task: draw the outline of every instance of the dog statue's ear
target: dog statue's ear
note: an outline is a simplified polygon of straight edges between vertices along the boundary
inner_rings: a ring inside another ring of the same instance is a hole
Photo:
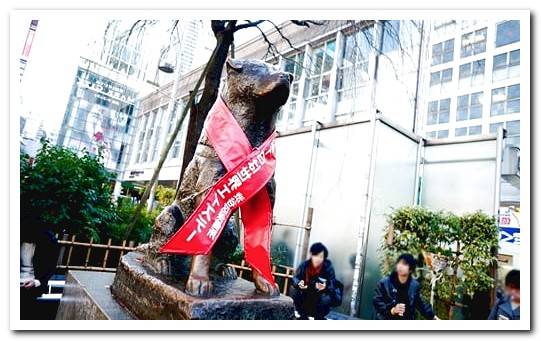
[[[229,72],[233,71],[239,73],[242,71],[242,63],[235,59],[231,58],[227,58],[226,63],[227,71]]]

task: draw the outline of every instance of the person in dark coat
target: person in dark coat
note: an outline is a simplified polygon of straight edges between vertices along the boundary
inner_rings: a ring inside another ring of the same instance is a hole
[[[315,319],[325,319],[325,317],[330,311],[330,307],[336,304],[337,300],[341,300],[337,293],[335,273],[331,262],[328,258],[328,249],[321,243],[315,243],[310,248],[310,258],[304,261],[297,269],[295,275],[292,280],[294,291],[292,297],[294,301],[295,307],[300,316],[300,319],[307,319],[312,316]]]
[[[419,282],[411,276],[416,266],[416,262],[414,258],[411,254],[401,254],[396,263],[395,270],[388,276],[379,281],[375,290],[373,301],[376,319],[389,320],[414,320],[416,310],[427,319],[439,319],[435,315],[430,304],[424,302],[420,294],[421,288]]]
[[[491,320],[520,320],[520,270],[512,270],[506,275],[505,282],[505,295],[499,298],[490,312],[488,319]]]
[[[21,320],[35,319],[39,318],[36,307],[36,299],[46,292],[48,287],[48,282],[56,270],[57,260],[59,251],[57,239],[51,230],[37,229],[22,229],[21,234],[20,259],[20,284],[21,304],[20,308],[21,316]]]

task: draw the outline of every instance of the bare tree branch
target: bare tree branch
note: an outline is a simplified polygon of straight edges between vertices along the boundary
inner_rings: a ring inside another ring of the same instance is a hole
[[[320,26],[324,24],[324,22],[323,21],[307,20],[289,20],[294,24],[300,26],[310,27],[310,25],[316,25]]]
[[[128,42],[133,32],[139,24],[140,23],[145,21],[143,20],[136,20],[131,27],[126,38],[126,43]]]
[[[295,50],[299,52],[301,52],[303,51],[293,45],[289,38],[288,38],[283,34],[281,30],[274,22],[270,20],[265,20],[268,22],[272,24],[277,32],[283,40],[285,40],[290,47]]]
[[[281,55],[274,44],[269,40],[267,36],[259,26],[255,25],[254,27],[255,27],[260,31],[261,35],[267,44],[267,49],[263,59],[267,59],[267,57],[270,53],[275,59],[277,57],[277,53],[279,55]]]
[[[238,25],[235,26],[234,31],[235,32],[239,30],[247,28],[256,26],[266,21],[264,20],[258,20],[254,21],[246,20],[246,23]]]
[[[176,31],[178,35],[178,30],[177,30],[179,22],[181,21],[179,20],[174,20],[173,26],[172,26],[169,39],[171,42],[171,39],[173,35],[174,32]]]

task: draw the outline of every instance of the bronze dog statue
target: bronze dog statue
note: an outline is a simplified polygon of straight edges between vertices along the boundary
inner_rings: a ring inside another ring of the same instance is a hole
[[[228,59],[226,63],[227,77],[221,95],[253,147],[260,146],[275,129],[275,122],[280,109],[287,101],[293,76],[289,73],[280,71],[270,64],[255,60],[240,60]],[[185,217],[189,216],[199,204],[207,189],[226,173],[226,169],[219,159],[203,129],[199,139],[195,154],[188,166],[181,182],[177,196],[172,204],[164,209],[155,221],[153,232],[148,244],[142,246],[138,249],[145,252],[144,263],[158,273],[171,276],[175,270],[172,265],[171,256],[158,253],[160,248],[181,226]],[[185,291],[193,296],[208,296],[212,291],[212,284],[210,279],[211,254],[193,256]],[[238,240],[230,221],[211,252],[215,254],[218,247],[230,252],[234,251]],[[257,290],[270,296],[279,295],[278,289],[256,272],[252,271],[254,282]],[[275,182],[272,178],[266,186],[272,205],[274,205],[275,193]]]

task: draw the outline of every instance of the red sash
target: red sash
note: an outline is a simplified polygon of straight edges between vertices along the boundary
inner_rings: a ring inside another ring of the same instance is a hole
[[[276,160],[274,146],[275,131],[270,135],[261,146],[253,149],[243,131],[222,99],[218,97],[209,114],[204,128],[209,139],[218,156],[228,171],[207,193],[200,204],[184,224],[159,250],[163,253],[190,254],[208,254],[234,210],[240,207],[245,232],[244,241],[245,260],[268,281],[276,285],[271,272],[270,250],[272,215],[272,208],[268,192],[264,187],[274,174]]]

